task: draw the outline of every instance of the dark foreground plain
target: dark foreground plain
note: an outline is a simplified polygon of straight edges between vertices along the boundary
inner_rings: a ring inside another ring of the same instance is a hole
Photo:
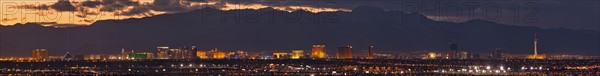
[[[3,61],[0,62],[0,75],[95,75],[212,75],[216,76],[243,75],[552,75],[573,75],[596,76],[600,75],[600,60],[596,59],[586,60],[545,60],[513,59],[492,60],[482,59],[178,59],[171,59],[167,60],[50,60],[35,62]]]

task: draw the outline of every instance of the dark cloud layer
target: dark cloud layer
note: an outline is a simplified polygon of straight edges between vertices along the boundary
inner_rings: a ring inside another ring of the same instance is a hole
[[[55,10],[62,11],[76,11],[76,7],[71,4],[71,2],[67,1],[61,1],[63,0],[59,1],[52,5],[49,6]]]
[[[283,0],[285,1],[277,0],[156,0],[150,4],[140,4],[140,2],[128,0],[103,0],[99,1],[84,1],[79,5],[74,6],[67,1],[59,1],[51,5],[43,5],[33,8],[40,9],[46,9],[50,8],[62,11],[76,11],[87,12],[82,10],[77,10],[74,8],[100,8],[100,11],[110,12],[121,11],[115,15],[126,15],[124,16],[136,15],[153,16],[151,11],[157,11],[170,13],[174,13],[190,11],[207,7],[218,8],[233,7],[231,6],[225,6],[225,4],[258,4],[273,7],[299,6],[307,7],[322,8],[352,9],[361,6],[374,6],[387,10],[411,12],[418,12],[435,20],[451,22],[461,22],[478,19],[507,24],[523,26],[534,26],[546,28],[590,29],[600,30],[600,9],[600,1],[594,0],[506,0],[377,0],[373,1],[351,0]],[[198,3],[207,3],[209,2],[215,2],[216,4],[197,6],[191,6],[191,4]],[[126,9],[129,7],[133,7],[133,9]],[[97,6],[102,6],[101,8]]]

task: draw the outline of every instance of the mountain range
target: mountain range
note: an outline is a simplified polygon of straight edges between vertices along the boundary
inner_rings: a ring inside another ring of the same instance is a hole
[[[592,55],[600,55],[600,31],[594,30],[577,30],[560,28],[550,29],[544,29],[532,26],[518,26],[502,24],[484,20],[472,20],[460,23],[435,21],[415,12],[389,11],[375,7],[363,6],[354,9],[350,12],[328,12],[314,13],[302,10],[291,12],[275,10],[271,8],[222,11],[217,9],[207,8],[180,13],[168,14],[142,18],[119,20],[107,20],[99,21],[88,26],[70,27],[63,28],[45,27],[35,23],[19,24],[12,26],[0,26],[0,56],[29,56],[32,49],[44,48],[48,49],[50,55],[61,55],[67,52],[78,54],[119,53],[121,49],[133,49],[137,51],[155,51],[157,46],[170,46],[174,47],[187,46],[197,46],[201,50],[209,50],[215,48],[231,51],[239,50],[254,51],[285,51],[293,49],[303,49],[309,52],[312,44],[326,44],[327,52],[332,54],[337,51],[336,47],[352,45],[357,54],[364,53],[368,45],[374,45],[377,52],[400,53],[415,51],[442,51],[449,50],[449,43],[455,43],[459,45],[460,50],[465,50],[471,52],[489,52],[500,47],[504,52],[521,54],[532,53],[534,34],[538,36],[540,53],[558,53]]]

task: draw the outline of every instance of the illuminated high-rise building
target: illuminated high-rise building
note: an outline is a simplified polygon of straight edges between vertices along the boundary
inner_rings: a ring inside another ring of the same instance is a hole
[[[537,41],[538,43],[537,34],[534,34],[534,55],[533,56],[537,58],[538,56],[537,57],[538,54]]]
[[[450,55],[452,59],[460,59],[461,57],[461,53],[458,49],[458,44],[454,43],[450,43],[449,46],[450,44],[449,49],[450,47],[450,52],[452,52],[452,54]]]
[[[128,59],[129,55],[128,57],[129,53],[124,50],[126,49],[122,49],[121,54],[121,59]]]
[[[226,53],[226,52],[219,51],[217,48],[214,49],[209,52],[212,54],[212,58],[217,59],[221,59],[225,58],[227,54]]]
[[[181,59],[191,59],[198,58],[194,55],[197,55],[195,54],[197,49],[196,50],[196,46],[191,46],[187,47],[189,46],[183,46],[185,47],[181,48],[180,49],[182,53]]]
[[[169,47],[162,46],[160,46],[162,47],[157,47],[157,59],[170,59],[168,58],[169,56],[168,57]]]
[[[36,49],[32,51],[32,58],[41,59],[47,59],[49,57],[48,54],[47,50],[45,49]]]
[[[350,45],[343,47],[338,47],[337,58],[340,59],[351,59],[353,55],[351,54],[353,54],[352,51],[352,46]]]
[[[292,57],[290,58],[295,59],[299,59],[303,57],[304,55],[304,50],[303,50],[295,49],[297,50],[292,50]]]
[[[181,49],[169,49],[168,56],[169,59],[184,59],[185,57],[185,52]]]
[[[465,50],[466,51],[458,51],[458,59],[467,59],[471,58],[470,54]]]
[[[326,54],[325,45],[323,44],[315,44],[314,46],[313,44],[311,55],[312,58],[326,58]]]
[[[196,57],[200,59],[207,59],[207,52],[203,51],[196,51]]]
[[[197,54],[197,50],[196,46],[191,46],[191,47],[188,51],[189,53],[187,58],[196,59],[197,58],[196,54],[197,56],[196,52]]]
[[[368,50],[367,59],[374,59],[375,58],[374,55],[374,47],[375,46],[371,45],[368,47]]]

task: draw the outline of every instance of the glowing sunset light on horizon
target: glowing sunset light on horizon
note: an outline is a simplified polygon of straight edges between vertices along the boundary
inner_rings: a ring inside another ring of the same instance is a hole
[[[0,25],[7,26],[11,26],[17,24],[34,23],[49,27],[59,27],[82,26],[88,26],[100,20],[118,20],[136,18],[152,17],[153,16],[172,13],[177,13],[206,8],[216,8],[216,9],[229,11],[234,10],[250,9],[255,10],[262,9],[270,7],[274,9],[291,12],[299,10],[305,10],[313,13],[326,12],[332,12],[341,11],[350,12],[350,9],[325,8],[321,8],[306,6],[275,6],[256,3],[240,3],[238,4],[226,2],[214,1],[198,2],[181,0],[177,2],[173,2],[165,4],[163,3],[154,3],[154,0],[135,0],[121,1],[105,2],[101,0],[97,1],[83,0],[70,0],[66,1],[60,0],[25,1],[10,0],[6,1],[2,0],[0,3],[3,3],[0,9]]]

